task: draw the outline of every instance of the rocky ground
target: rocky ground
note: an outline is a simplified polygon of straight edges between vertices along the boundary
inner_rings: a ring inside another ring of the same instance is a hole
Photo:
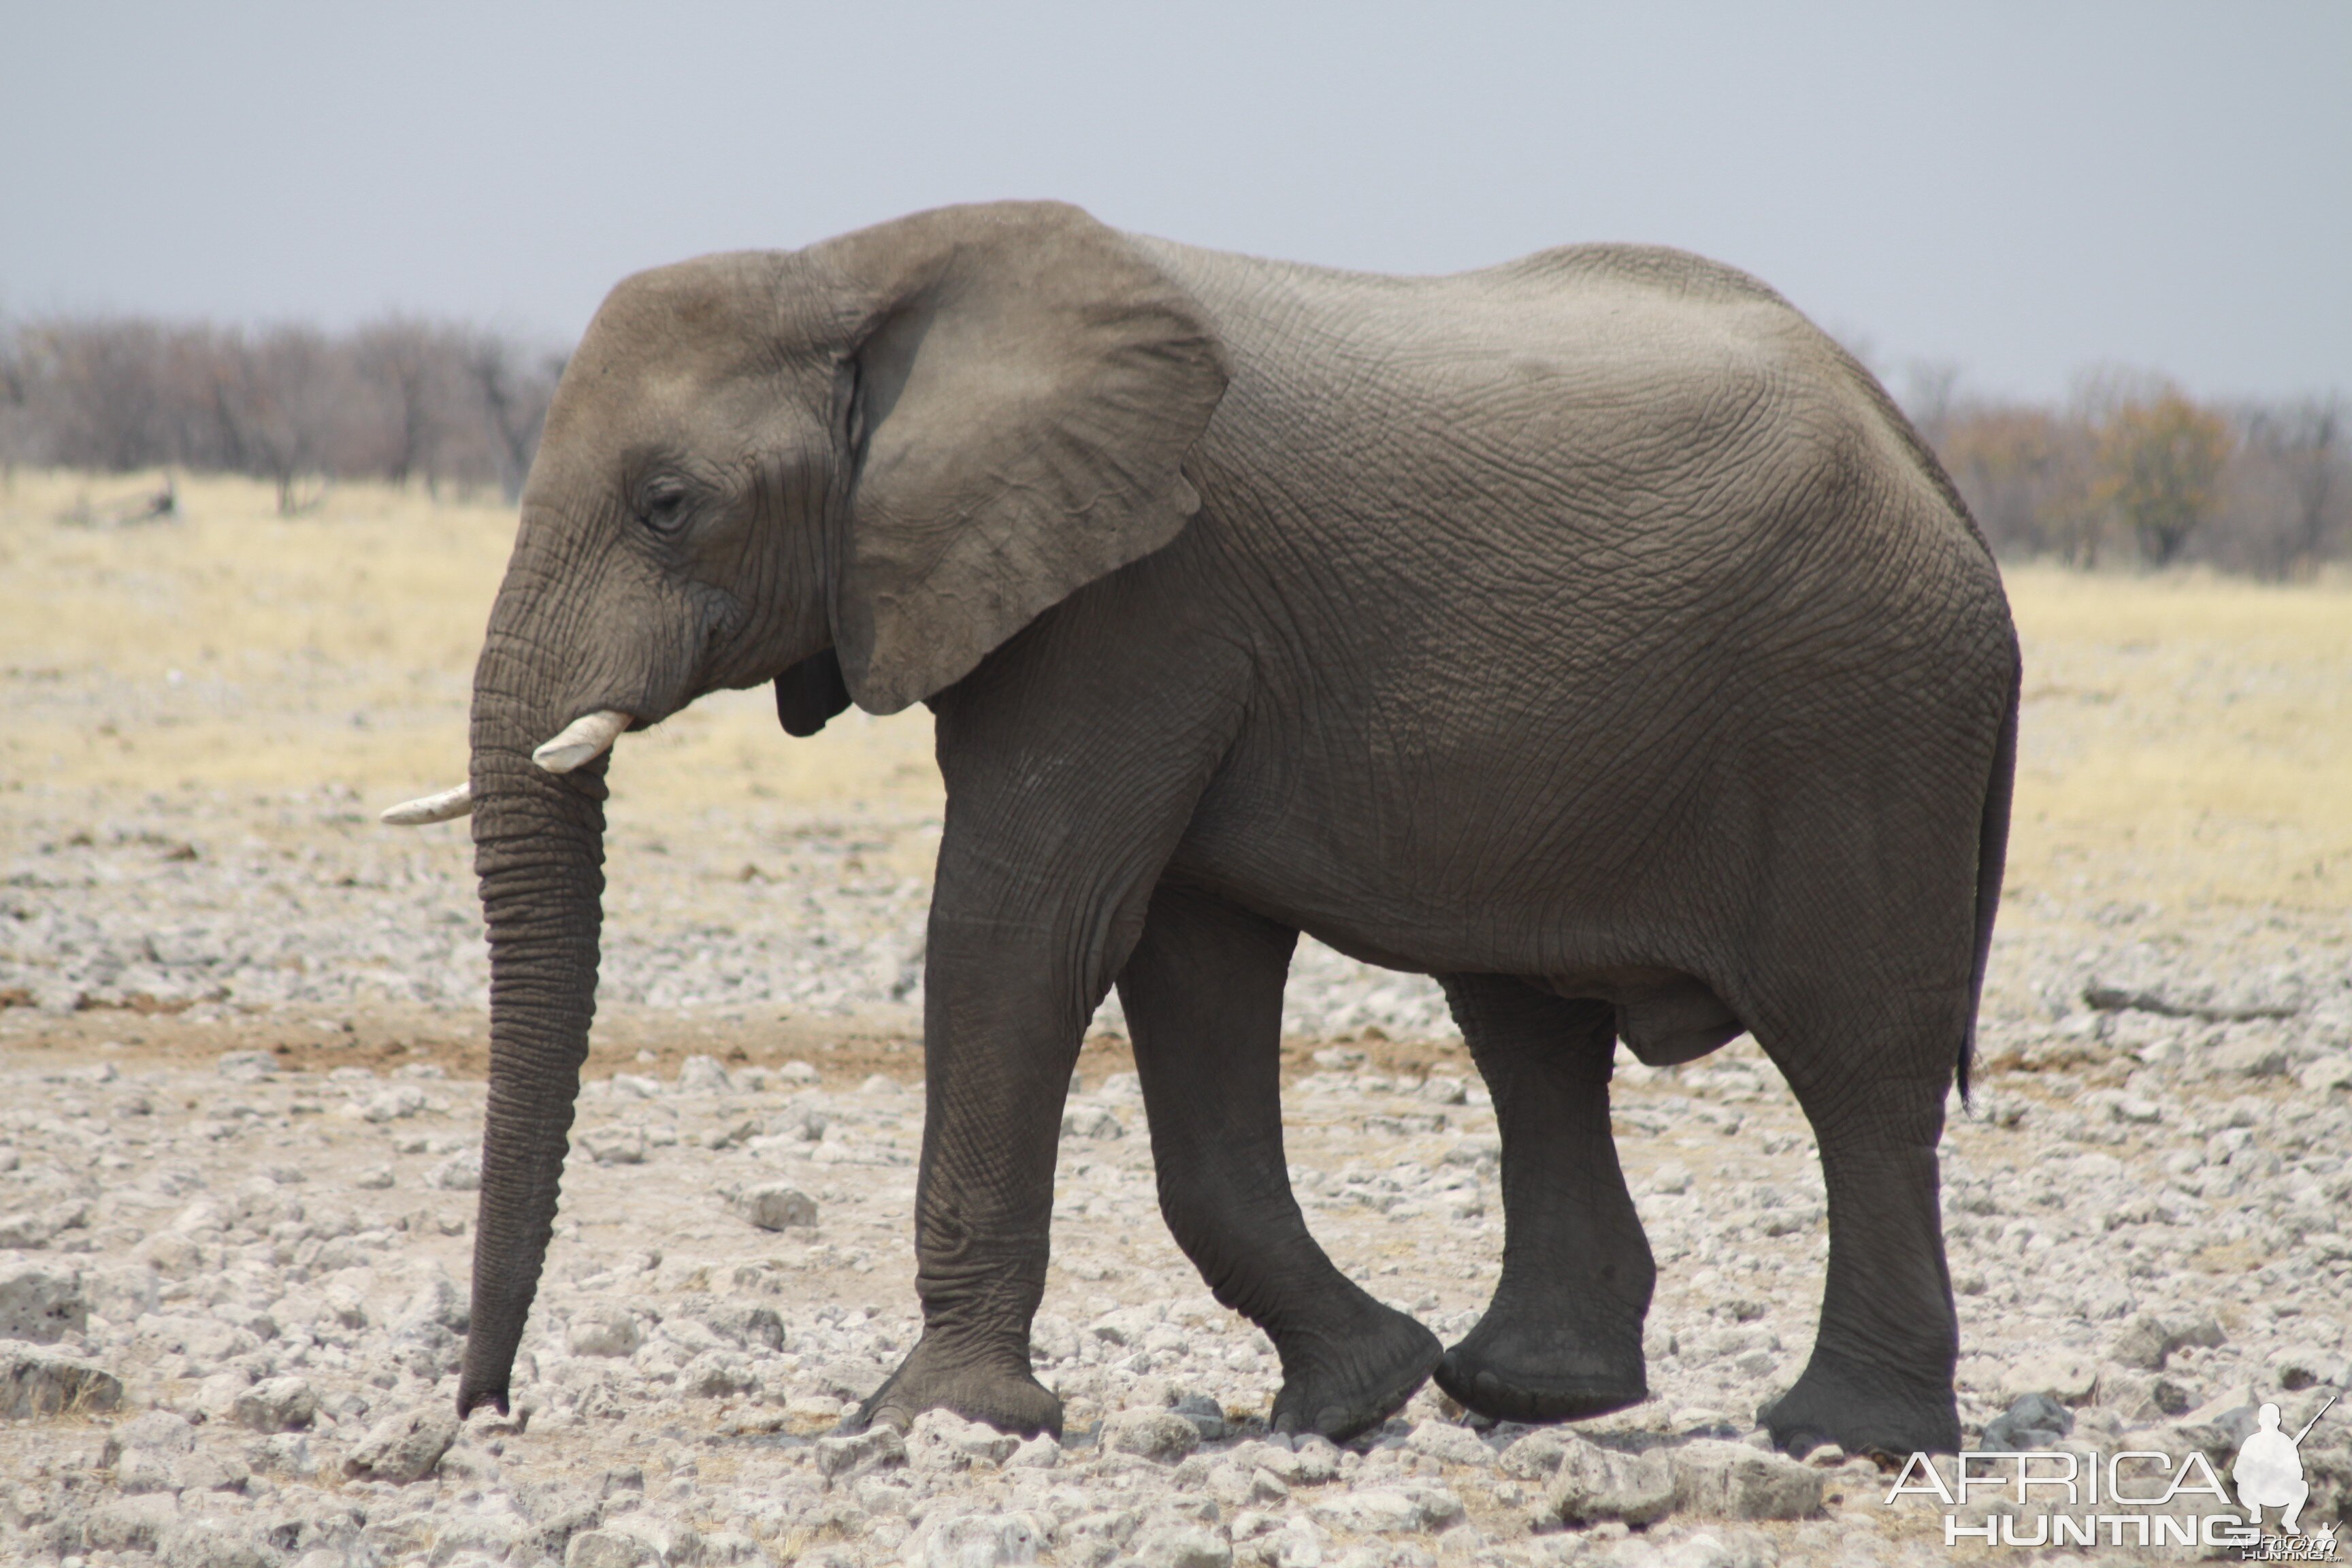
[[[1755,1449],[1754,1415],[1804,1363],[1826,1247],[1821,1181],[1802,1119],[1751,1041],[1676,1071],[1621,1067],[1615,1127],[1662,1273],[1649,1332],[1653,1401],[1559,1436],[1465,1422],[1433,1393],[1346,1451],[1266,1434],[1276,1368],[1264,1338],[1210,1300],[1158,1222],[1139,1100],[1106,1015],[1069,1105],[1038,1368],[1067,1402],[1066,1441],[1015,1446],[950,1421],[847,1443],[826,1435],[914,1337],[908,1220],[922,1111],[910,1026],[921,888],[865,872],[925,822],[706,834],[691,858],[619,834],[608,1020],[583,1099],[559,1232],[507,1420],[446,1421],[464,1317],[478,1117],[479,968],[455,843],[383,835],[344,799],[271,799],[223,833],[224,805],[157,799],[140,816],[79,831],[63,809],[9,861],[3,978],[25,1005],[0,1011],[0,1396],[14,1402],[0,1436],[0,1561],[189,1563],[958,1563],[1391,1565],[1946,1562],[1941,1515],[1863,1461],[1773,1462]],[[1947,1219],[1966,1352],[1958,1380],[1972,1439],[2023,1395],[2050,1395],[2060,1426],[2009,1446],[2231,1453],[2267,1398],[2297,1426],[2347,1383],[2352,971],[2331,931],[2300,917],[2249,917],[2194,954],[2139,937],[2134,910],[2067,924],[2026,907],[2006,942],[1975,1109],[1954,1116],[1946,1150]],[[1475,1322],[1500,1256],[1492,1114],[1419,985],[1317,953],[1303,962],[1286,1094],[1297,1188],[1341,1267],[1448,1337]],[[2352,1479],[2342,1405],[2305,1443],[2315,1520],[2332,1517]]]
[[[1095,1021],[1063,1145],[1054,1268],[1034,1348],[1070,1416],[1066,1442],[1022,1445],[937,1419],[903,1436],[830,1435],[915,1336],[908,1218],[920,1121],[921,929],[940,813],[919,721],[845,718],[815,741],[784,744],[761,692],[719,696],[624,744],[615,762],[601,1007],[557,1239],[507,1419],[447,1420],[465,1319],[487,979],[463,824],[393,834],[373,810],[457,776],[469,664],[512,517],[353,493],[319,520],[271,520],[265,494],[191,480],[180,527],[102,537],[54,521],[56,482],[0,483],[0,1563],[205,1565],[728,1564],[1383,1568],[1934,1563],[1988,1555],[1945,1541],[1945,1509],[1863,1461],[1777,1461],[1755,1447],[1754,1415],[1804,1364],[1827,1239],[1810,1132],[1751,1041],[1676,1071],[1620,1068],[1616,1134],[1660,1267],[1646,1405],[1564,1433],[1480,1426],[1425,1391],[1386,1429],[1341,1451],[1265,1432],[1277,1371],[1262,1338],[1210,1300],[1157,1219],[1147,1140],[1115,1005]],[[1953,1109],[1943,1164],[1969,1438],[1988,1447],[2230,1458],[2268,1400],[2297,1428],[2352,1380],[2352,931],[2344,916],[2346,716],[2341,596],[2024,574],[2014,579],[2030,666],[2018,822],[1971,1110]],[[1295,1184],[1320,1238],[1350,1274],[1450,1337],[1475,1321],[1501,1254],[1493,1121],[1434,988],[1301,945],[1283,1047]],[[2352,1407],[2336,1405],[2304,1442],[2308,1526],[2340,1518],[2352,1479]],[[2033,1540],[2051,1507],[1977,1493],[1953,1522]],[[2122,1563],[2203,1553],[2105,1537],[2040,1556]]]

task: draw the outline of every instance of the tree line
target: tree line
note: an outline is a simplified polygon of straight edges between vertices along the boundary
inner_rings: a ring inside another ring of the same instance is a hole
[[[519,495],[565,355],[467,324],[394,314],[341,334],[294,324],[257,330],[123,315],[0,322],[0,461],[118,472],[166,467],[252,475],[276,483],[282,510],[300,510],[328,480],[363,478],[430,486],[498,486],[509,501]],[[1950,371],[1913,366],[1902,401],[1943,460],[1995,549],[2006,558],[2049,558],[2081,566],[2196,563],[2276,580],[2307,576],[2352,555],[2352,410],[2339,395],[2239,405],[2201,403],[2163,379],[2110,372],[2086,377],[2063,405],[1960,397]]]
[[[2265,403],[2203,404],[2162,377],[2107,371],[2084,377],[2063,405],[1966,399],[1953,395],[1950,374],[1914,373],[1905,404],[1942,459],[1995,550],[2005,559],[2048,558],[2084,568],[2202,563],[2224,571],[2276,580],[2304,579],[2352,556],[2352,409],[2339,395]]]
[[[60,318],[0,323],[0,462],[119,472],[162,468],[245,474],[274,482],[281,512],[304,510],[330,479],[375,479],[431,488],[497,486],[509,501],[519,496],[564,356],[478,327],[395,314],[338,334],[299,324],[248,329],[134,316]]]

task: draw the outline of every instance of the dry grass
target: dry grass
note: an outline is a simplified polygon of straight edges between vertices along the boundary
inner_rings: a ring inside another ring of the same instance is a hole
[[[12,716],[0,741],[0,778],[118,790],[347,785],[370,802],[386,804],[463,779],[471,667],[514,533],[512,511],[490,504],[445,504],[381,486],[337,486],[313,514],[280,519],[269,487],[236,479],[183,479],[179,521],[98,531],[58,522],[79,501],[142,494],[155,479],[19,473],[0,495],[0,668],[5,671]],[[620,749],[614,780],[622,800],[676,808],[767,800],[804,806],[936,811],[940,793],[924,711],[877,721],[853,711],[812,742],[787,745],[765,690],[720,694]]]
[[[18,473],[0,491],[0,657],[10,717],[0,731],[0,786],[110,791],[346,784],[372,804],[406,797],[463,776],[466,694],[474,651],[513,532],[510,511],[365,486],[337,487],[311,516],[279,519],[268,487],[238,479],[183,479],[180,521],[99,531],[59,523],[79,500],[105,505],[152,488],[152,479]],[[2026,567],[2008,579],[2027,647],[2029,697],[2011,885],[2075,907],[2120,899],[2192,908],[2210,901],[2340,910],[2352,891],[2352,589],[2342,584],[2279,588],[2201,577],[2097,577]],[[940,797],[922,710],[879,721],[852,712],[811,742],[787,743],[761,690],[716,697],[622,748],[614,782],[626,815],[766,801],[798,809],[930,814]]]
[[[2011,871],[2011,889],[2069,901],[2126,900],[2175,906],[2275,904],[2307,910],[2341,910],[2352,901],[2352,584],[2273,586],[2194,574],[2152,578],[2095,576],[2040,566],[2010,572],[2007,584],[2025,647],[2027,699]]]

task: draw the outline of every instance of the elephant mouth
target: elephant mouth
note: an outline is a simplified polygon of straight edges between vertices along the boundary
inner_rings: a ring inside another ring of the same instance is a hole
[[[577,719],[532,752],[534,764],[552,774],[569,773],[603,754],[635,721],[631,714],[614,710],[602,710]],[[470,782],[385,809],[379,819],[388,826],[414,826],[467,816],[474,810]]]

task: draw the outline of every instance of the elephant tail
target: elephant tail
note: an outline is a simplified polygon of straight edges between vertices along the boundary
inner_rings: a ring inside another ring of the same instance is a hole
[[[1980,819],[1977,877],[1975,943],[1969,988],[1968,1017],[1956,1069],[1957,1085],[1964,1106],[1969,1100],[1978,1020],[2002,884],[2013,795],[2021,682],[2021,658],[2012,639],[2011,678],[2004,713],[1987,784]]]

